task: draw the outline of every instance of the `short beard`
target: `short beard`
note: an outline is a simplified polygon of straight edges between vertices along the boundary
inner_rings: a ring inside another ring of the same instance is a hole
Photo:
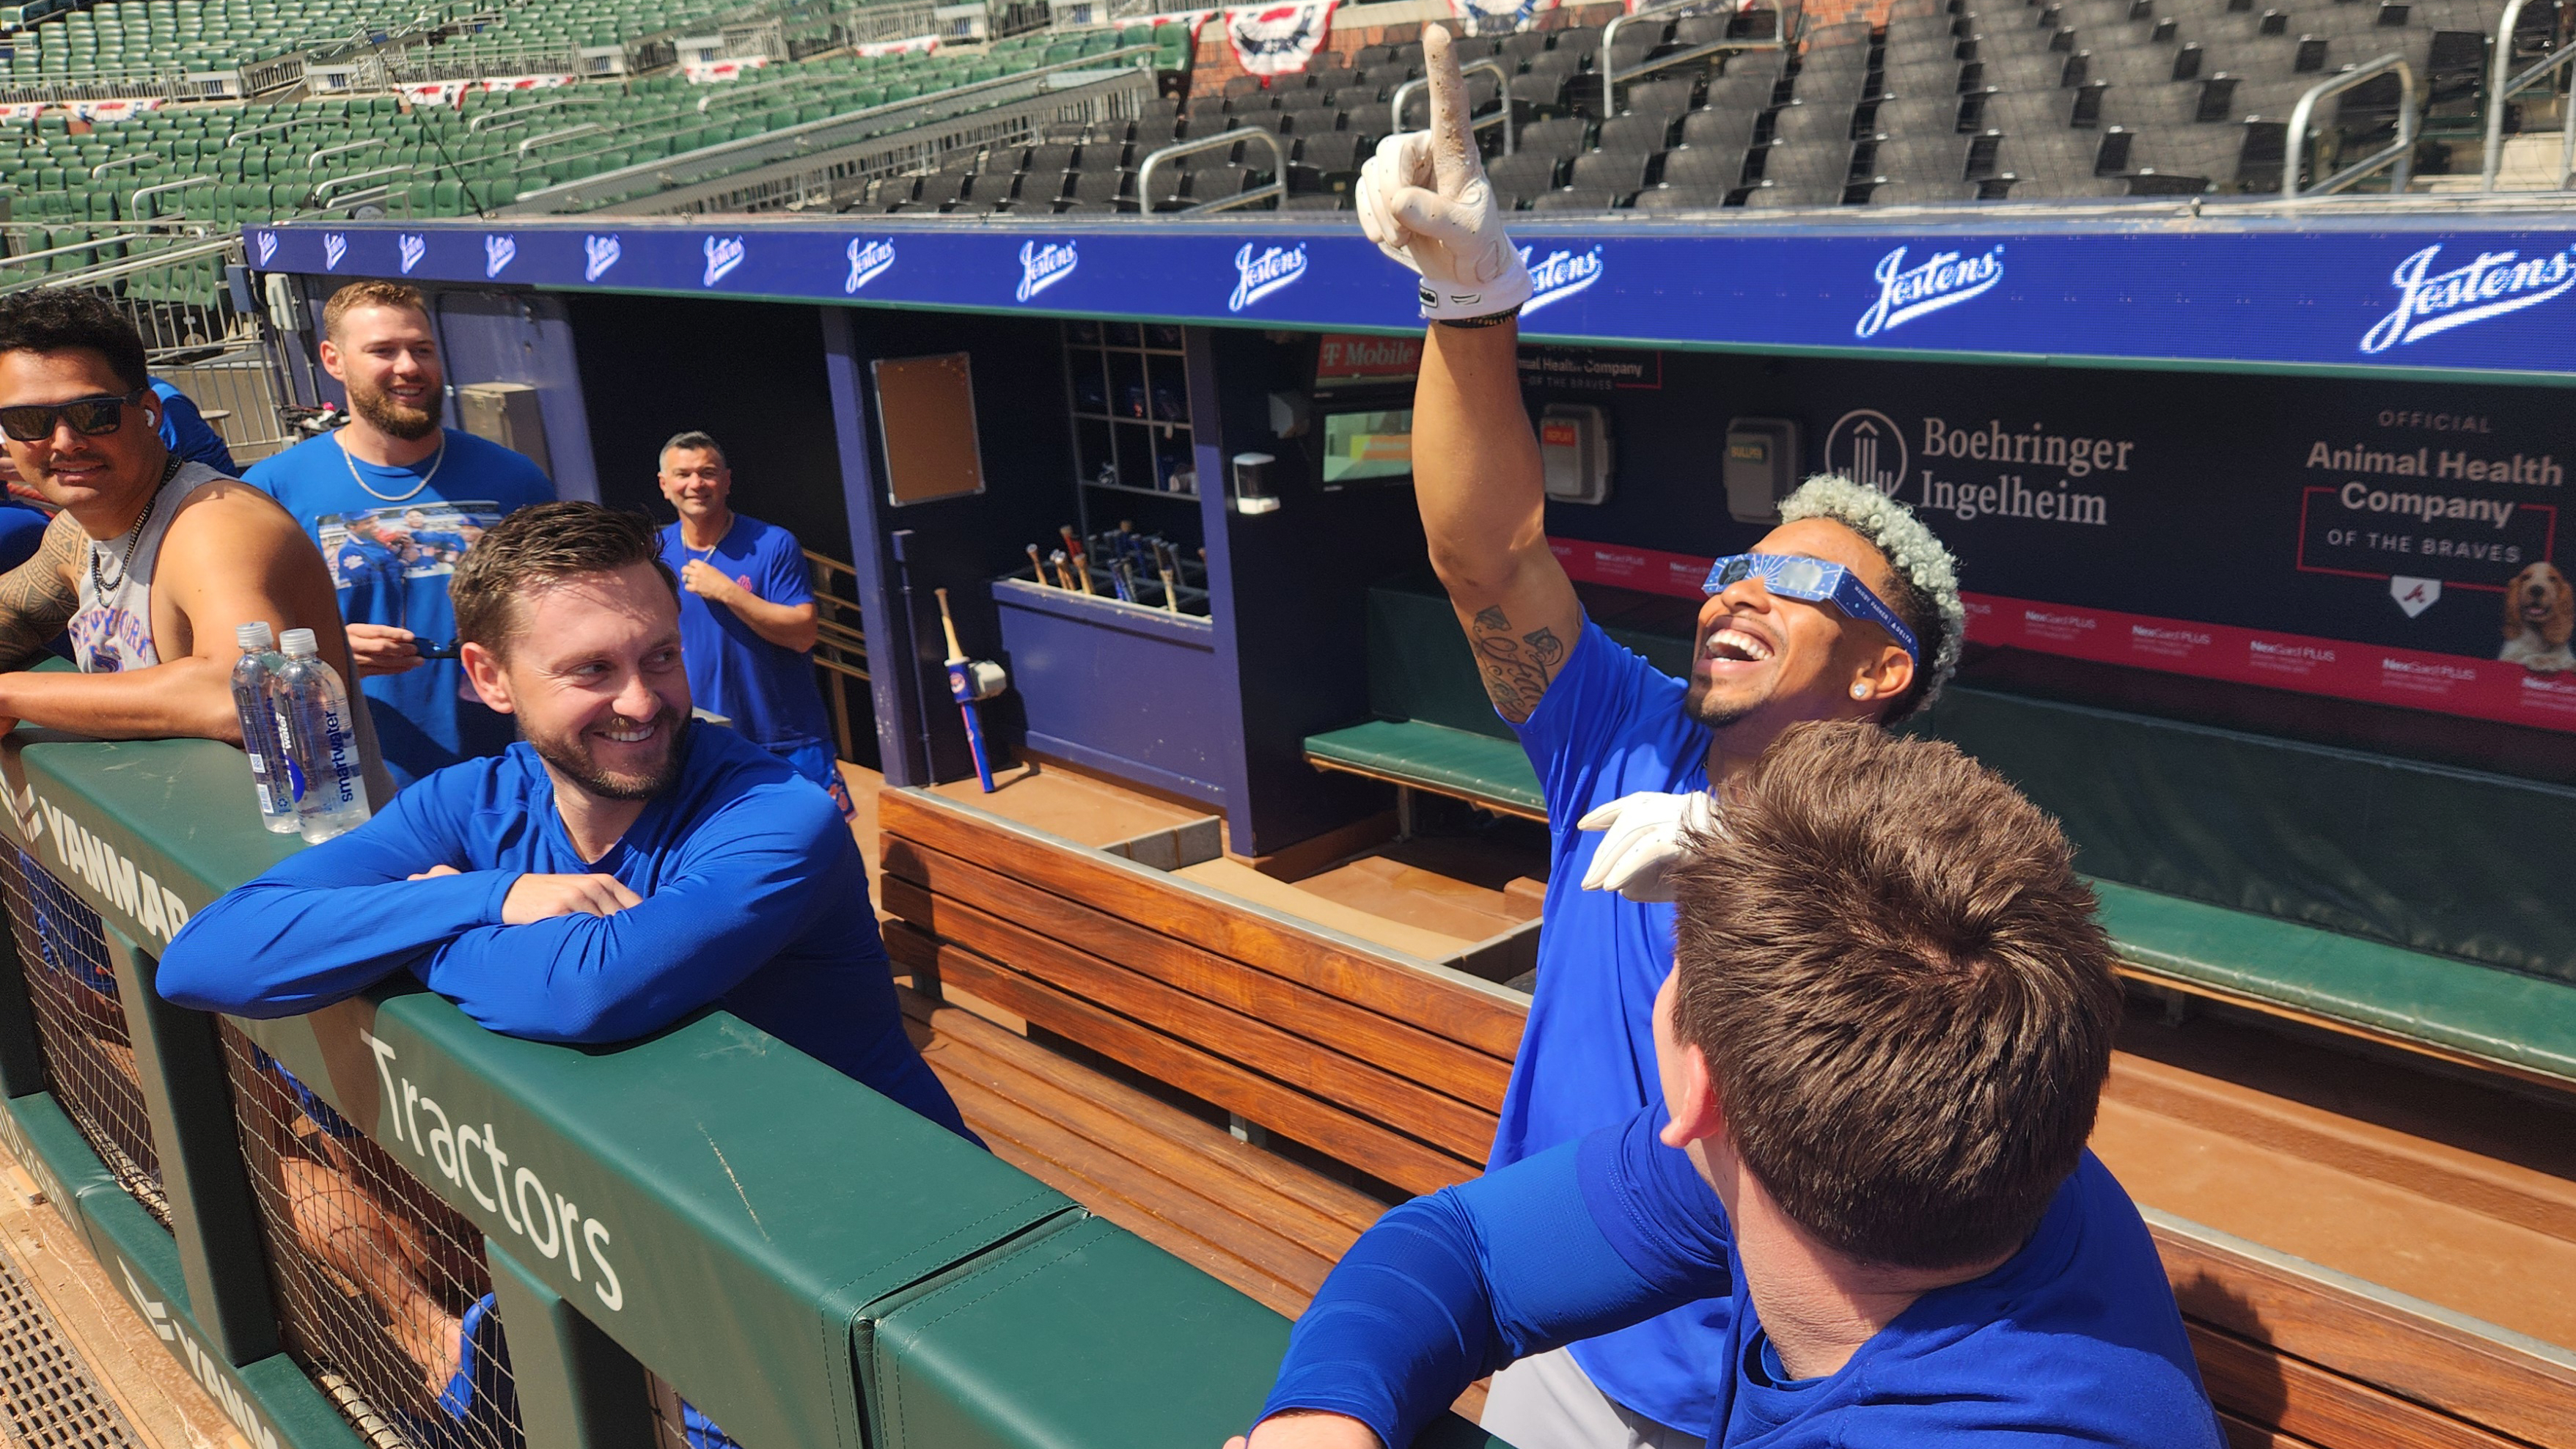
[[[1750,716],[1765,701],[1757,700],[1715,705],[1710,702],[1711,688],[1705,680],[1694,679],[1687,687],[1683,710],[1686,717],[1714,731],[1721,731]]]
[[[428,436],[440,427],[440,414],[431,410],[405,407],[394,402],[387,392],[352,382],[347,389],[352,411],[381,432],[405,440],[416,440]]]
[[[647,800],[667,792],[677,781],[685,761],[692,717],[686,712],[666,709],[654,721],[669,741],[662,764],[647,775],[620,774],[601,769],[587,748],[574,739],[536,738],[522,729],[521,736],[548,766],[596,797],[619,800]]]

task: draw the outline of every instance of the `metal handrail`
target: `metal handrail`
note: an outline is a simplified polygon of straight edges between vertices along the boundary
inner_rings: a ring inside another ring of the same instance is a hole
[[[525,139],[518,144],[516,154],[523,158],[531,150],[590,133],[606,133],[611,129],[600,122],[585,122],[571,127],[545,133]]]
[[[324,209],[330,204],[325,198],[336,189],[408,175],[432,176],[445,167],[437,166],[397,165],[340,177],[326,178],[316,182],[307,194],[308,205],[313,209]]]
[[[1465,75],[1478,72],[1491,73],[1497,77],[1500,88],[1501,103],[1498,114],[1504,136],[1503,155],[1513,154],[1516,148],[1512,98],[1509,91],[1510,77],[1498,62],[1486,57],[1461,66],[1462,89]],[[1400,130],[1403,125],[1404,110],[1411,97],[1428,86],[1430,77],[1424,75],[1399,85],[1390,105],[1391,123]],[[1472,108],[1469,123],[1471,131],[1493,124],[1498,117],[1487,117],[1480,121],[1472,117]]]
[[[151,252],[139,257],[129,257],[70,272],[49,275],[44,281],[33,284],[38,288],[85,287],[134,273],[204,256],[230,254],[238,249],[238,234],[228,235]]]
[[[1184,208],[1183,215],[1233,209],[1275,196],[1284,202],[1287,176],[1286,151],[1274,133],[1260,128],[1245,128],[1169,144],[1148,154],[1137,170],[1136,194],[1139,213],[1150,213],[1154,202],[1150,184],[1157,163],[1189,154],[1218,149],[1257,137],[1268,145],[1274,156],[1273,182],[1236,195]]]
[[[157,152],[144,152],[126,156],[113,158],[92,168],[89,173],[92,180],[100,179],[106,171],[123,166],[138,165],[159,159]]]
[[[151,233],[122,233],[103,235],[94,235],[87,241],[46,248],[35,251],[15,253],[0,258],[0,268],[6,268],[27,262],[80,252],[97,250],[101,247],[146,239]]]
[[[2283,200],[2334,193],[2384,167],[2392,167],[2391,194],[2404,194],[2410,182],[2412,152],[2420,122],[2420,101],[2413,69],[2401,53],[2391,53],[2335,76],[2307,90],[2295,106],[2289,124],[2282,185]],[[2300,187],[2299,176],[2309,122],[2319,101],[2393,69],[2401,80],[2401,98],[2395,143],[2309,187]]]
[[[307,171],[317,169],[321,161],[328,157],[387,146],[391,142],[385,138],[371,138],[318,149],[308,156],[306,166]]]
[[[166,192],[181,191],[193,187],[225,184],[218,178],[203,176],[194,176],[178,180],[140,188],[130,196],[130,209],[139,214],[144,197]]]
[[[776,90],[811,85],[810,77],[798,76],[758,83],[750,86],[732,85],[713,92],[699,100],[694,107],[696,113],[704,114],[720,102],[727,102]]]
[[[2507,97],[2576,60],[2576,45],[2566,46],[2544,57],[2518,77],[2510,77],[2511,42],[2526,0],[2508,0],[2495,37],[2482,163],[2482,191],[2493,192],[2497,187],[2503,152],[2503,120]],[[2558,186],[2550,189],[2564,189],[2576,164],[2576,93],[2563,106],[2564,116]]]
[[[299,120],[289,120],[235,132],[226,138],[224,149],[228,150],[251,139],[273,132],[283,133],[309,123]]]
[[[529,106],[512,108],[474,117],[467,122],[466,131],[469,135],[477,133],[488,124],[495,129],[503,129],[528,122],[535,113],[583,103],[574,97],[540,102]]]
[[[1708,11],[1710,0],[1670,0],[1663,4],[1643,8],[1612,18],[1603,30],[1594,70],[1600,75],[1602,115],[1615,114],[1615,85],[1619,78],[1613,59],[1612,45],[1619,30],[1629,21],[1677,15],[1693,10]],[[1725,51],[1771,49],[1786,49],[1790,41],[1788,12],[1784,9],[1772,12],[1777,16],[1775,35],[1767,39],[1755,37],[1728,38],[1690,50],[1652,59],[1627,73],[1633,77]],[[1716,12],[1731,21],[1734,11],[1721,9]]]

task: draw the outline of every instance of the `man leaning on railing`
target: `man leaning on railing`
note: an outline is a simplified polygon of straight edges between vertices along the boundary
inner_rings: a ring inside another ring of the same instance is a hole
[[[451,582],[463,664],[481,698],[516,720],[523,740],[502,755],[469,760],[424,776],[359,829],[296,855],[197,914],[173,941],[158,970],[159,991],[178,1005],[265,1019],[312,1011],[408,971],[490,1030],[543,1041],[599,1044],[638,1037],[715,1004],[972,1141],[955,1105],[907,1038],[855,842],[831,801],[775,756],[721,726],[694,725],[681,647],[678,588],[650,519],[579,502],[525,507],[497,524],[457,566]],[[451,1403],[469,1402],[476,1363],[490,1351],[448,1318],[413,1336],[443,1346],[422,1364],[434,1381],[456,1367]],[[406,1300],[397,1283],[382,1306],[397,1316]]]

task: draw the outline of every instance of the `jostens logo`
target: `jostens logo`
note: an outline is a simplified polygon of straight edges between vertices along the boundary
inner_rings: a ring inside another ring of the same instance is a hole
[[[1042,246],[1032,240],[1024,244],[1019,254],[1022,276],[1015,293],[1016,301],[1025,302],[1072,274],[1079,262],[1075,242],[1052,243]]]
[[[584,276],[586,281],[596,281],[617,264],[622,254],[622,247],[618,234],[586,235],[584,240],[585,260]]]
[[[487,277],[497,277],[515,258],[517,250],[514,236],[506,234],[487,234],[484,239]]]
[[[705,268],[703,285],[710,288],[746,260],[747,249],[744,237],[721,238],[710,236],[704,240]]]
[[[846,252],[849,264],[849,272],[844,282],[844,293],[853,294],[893,266],[897,257],[892,238],[865,240],[854,238],[848,244]]]
[[[2545,303],[2576,287],[2576,245],[2532,261],[2520,261],[2517,251],[2481,252],[2473,261],[2437,274],[2431,269],[2442,247],[2437,243],[2412,254],[2397,266],[2389,281],[2401,292],[2395,309],[2366,332],[2359,346],[2364,354],[2374,354],[2455,328]]]
[[[1600,279],[1603,272],[1602,249],[1597,245],[1581,255],[1565,249],[1554,250],[1541,260],[1533,260],[1534,247],[1520,247],[1521,258],[1532,275],[1533,293],[1521,309],[1525,315],[1587,289]]]
[[[1229,311],[1238,313],[1259,300],[1294,283],[1305,274],[1308,264],[1306,247],[1301,242],[1292,250],[1273,245],[1265,248],[1256,256],[1253,243],[1246,243],[1233,258],[1239,279],[1227,303]]]
[[[279,244],[279,239],[273,231],[262,231],[257,234],[257,245],[259,264],[264,267],[273,259]]]
[[[409,275],[425,257],[426,245],[425,236],[418,234],[399,234],[398,239],[399,266],[402,274]]]
[[[1903,266],[1907,248],[1901,246],[1884,255],[1874,271],[1880,287],[1880,296],[1855,325],[1854,336],[1865,339],[1913,319],[1970,300],[1997,285],[2003,276],[2002,243],[1978,257],[1968,257],[1956,252],[1940,251],[1912,269]]]
[[[348,243],[345,235],[338,233],[326,233],[324,237],[324,249],[326,270],[335,269],[346,255]]]
[[[1854,409],[1837,420],[1826,435],[1823,458],[1825,469],[1893,497],[1906,477],[1910,458],[1902,432],[1887,415],[1874,410]]]

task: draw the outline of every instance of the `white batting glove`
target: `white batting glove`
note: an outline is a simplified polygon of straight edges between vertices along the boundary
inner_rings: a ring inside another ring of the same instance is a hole
[[[1605,833],[1581,884],[1584,890],[1614,890],[1632,902],[1669,904],[1675,897],[1666,872],[1686,851],[1690,832],[1712,833],[1720,828],[1712,797],[1706,792],[1681,793],[1637,792],[1595,808],[1577,822],[1578,830]]]
[[[1430,130],[1386,136],[1362,170],[1354,201],[1365,235],[1391,258],[1420,275],[1421,316],[1436,320],[1462,320],[1510,311],[1528,301],[1533,286],[1524,261],[1507,234],[1470,128],[1465,87],[1453,44],[1444,28],[1433,24],[1422,32],[1432,106]]]

